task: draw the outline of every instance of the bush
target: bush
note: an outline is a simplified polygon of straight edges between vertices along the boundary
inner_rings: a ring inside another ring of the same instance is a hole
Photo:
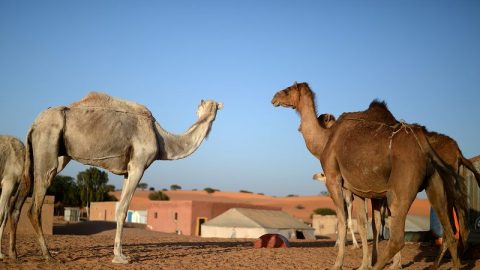
[[[253,192],[245,190],[241,190],[238,192],[243,193],[253,193]]]
[[[296,206],[297,207],[295,208],[301,210],[306,208],[302,205],[300,204],[299,204]]]
[[[172,184],[170,187],[171,190],[173,191],[177,190],[181,190],[182,189],[181,186],[180,186],[176,184]]]
[[[294,194],[291,194],[287,195],[287,197],[297,197],[299,196]]]
[[[336,211],[332,209],[328,208],[318,208],[313,211],[313,214],[322,215],[336,215]]]
[[[321,191],[320,194],[322,196],[330,196],[329,192],[327,191]]]
[[[149,199],[152,200],[163,201],[167,201],[171,199],[166,194],[161,191],[156,191],[158,192],[153,192],[149,194]]]
[[[208,187],[203,190],[210,194],[220,190],[216,189],[215,189]]]

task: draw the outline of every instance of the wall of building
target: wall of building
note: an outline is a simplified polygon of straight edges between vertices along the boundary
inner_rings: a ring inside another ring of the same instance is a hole
[[[116,221],[116,205],[118,202],[113,201],[111,202],[92,202],[90,205],[90,215],[89,220],[94,221]]]
[[[315,235],[320,236],[327,236],[331,235],[336,234],[337,228],[337,217],[334,215],[313,215],[312,218],[312,226],[315,230]]]
[[[480,190],[477,182],[473,174],[469,170],[464,169],[464,175],[467,181],[467,186],[469,209],[469,223],[471,230],[480,232]],[[480,171],[480,157],[478,157],[473,160],[473,163],[477,170]]]
[[[54,196],[46,196],[43,204],[41,217],[42,219],[42,227],[44,235],[53,235],[53,226],[54,204]],[[22,208],[21,214],[18,225],[17,230],[17,235],[35,235],[33,228],[29,219],[27,213],[30,208],[31,204],[31,199],[29,196],[26,200]],[[10,232],[10,227],[7,222],[5,232],[6,233]]]
[[[281,207],[261,206],[248,204],[236,203],[210,202],[208,201],[156,201],[151,203],[147,211],[147,228],[157,231],[171,233],[179,233],[185,235],[198,235],[201,223],[201,219],[207,221],[225,212],[231,208],[239,208],[237,207],[260,209],[281,210]]]
[[[191,235],[192,231],[191,230],[190,221],[192,217],[191,213],[192,205],[192,201],[183,201],[180,200],[176,201],[156,201],[151,203],[147,210],[147,227],[151,230],[170,233],[177,233],[187,235]]]

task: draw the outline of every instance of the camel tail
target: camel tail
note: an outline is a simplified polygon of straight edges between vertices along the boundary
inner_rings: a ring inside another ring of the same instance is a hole
[[[27,137],[25,145],[25,159],[23,177],[23,182],[30,187],[34,186],[33,185],[33,178],[34,180],[33,173],[33,167],[34,169],[33,162],[33,157],[32,138],[33,126],[29,131]]]
[[[465,178],[460,175],[442,160],[431,146],[427,138],[423,129],[419,132],[415,132],[419,144],[431,159],[435,168],[440,175],[443,182],[448,201],[452,202],[458,217],[461,240],[464,248],[467,248],[467,241],[469,233],[467,218],[468,208],[467,197],[467,191]]]

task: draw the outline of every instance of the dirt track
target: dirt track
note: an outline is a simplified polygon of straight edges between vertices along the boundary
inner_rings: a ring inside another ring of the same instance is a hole
[[[113,243],[115,231],[115,224],[108,222],[84,222],[79,224],[56,225],[54,229],[55,235],[47,237],[47,243],[54,256],[63,262],[47,263],[43,261],[37,243],[33,237],[20,236],[18,240],[18,250],[20,258],[18,262],[0,262],[0,269],[151,269],[326,269],[334,263],[336,252],[333,240],[329,238],[312,241],[299,240],[292,242],[292,247],[283,249],[253,249],[253,240],[211,239],[184,236],[155,232],[139,228],[125,228],[123,245],[125,254],[132,258],[132,262],[127,265],[115,265],[110,262],[113,256]],[[431,265],[436,253],[436,247],[429,244],[406,244],[403,253],[402,263],[404,269],[426,269]],[[360,265],[361,259],[361,250],[352,250],[348,247],[343,269],[354,269]],[[463,261],[464,269],[480,269],[480,260]],[[451,269],[451,263],[446,260],[442,265],[441,269]],[[6,241],[3,241],[3,250],[6,251]]]

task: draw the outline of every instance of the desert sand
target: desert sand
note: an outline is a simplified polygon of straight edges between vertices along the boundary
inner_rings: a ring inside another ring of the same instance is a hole
[[[115,265],[110,262],[113,257],[113,246],[116,224],[112,222],[92,221],[68,224],[59,217],[55,217],[54,235],[45,237],[49,248],[59,262],[44,262],[35,238],[31,236],[19,235],[18,246],[19,262],[0,262],[0,269],[177,269],[327,269],[333,265],[337,251],[334,245],[334,236],[320,238],[315,241],[301,240],[293,240],[291,248],[277,249],[253,249],[253,239],[217,239],[186,236],[150,231],[144,228],[125,228],[123,241],[124,253],[133,259],[129,265]],[[292,215],[308,222],[313,209],[321,207],[334,208],[330,197],[315,196],[277,197],[249,193],[227,192],[217,192],[210,194],[203,191],[166,191],[172,200],[203,200],[250,203],[254,204],[278,206]],[[437,247],[431,243],[407,243],[403,250],[403,269],[427,269],[432,263],[437,253]],[[354,269],[361,264],[361,250],[347,248],[344,269]],[[131,209],[141,209],[149,204],[148,191],[137,191],[131,205]],[[416,200],[409,214],[428,215],[429,205],[427,200]],[[480,261],[470,260],[463,260],[464,269],[480,269]],[[452,265],[449,260],[445,260],[440,269],[450,269]],[[2,250],[6,252],[8,237],[2,244]],[[386,240],[381,245],[386,246]],[[301,210],[297,205],[302,205]]]
[[[111,263],[115,228],[115,224],[111,222],[82,222],[74,224],[62,224],[57,218],[57,223],[54,228],[54,235],[46,237],[47,243],[53,255],[60,261],[56,262],[44,262],[35,239],[30,236],[19,236],[18,245],[19,258],[18,262],[0,262],[0,269],[144,269],[300,269],[326,269],[334,263],[336,252],[333,239],[326,237],[315,241],[297,240],[291,242],[292,246],[288,248],[274,249],[253,249],[253,239],[213,239],[197,237],[182,236],[151,231],[141,228],[125,228],[124,233],[124,251],[133,261],[127,265],[115,265]],[[437,253],[437,247],[430,243],[407,243],[403,251],[402,265],[404,269],[428,269]],[[344,269],[354,269],[361,264],[361,250],[347,248]],[[463,260],[464,269],[480,269],[480,260]],[[440,269],[451,269],[451,263],[446,259]],[[5,240],[2,249],[6,250]],[[385,247],[386,240],[380,244]]]

